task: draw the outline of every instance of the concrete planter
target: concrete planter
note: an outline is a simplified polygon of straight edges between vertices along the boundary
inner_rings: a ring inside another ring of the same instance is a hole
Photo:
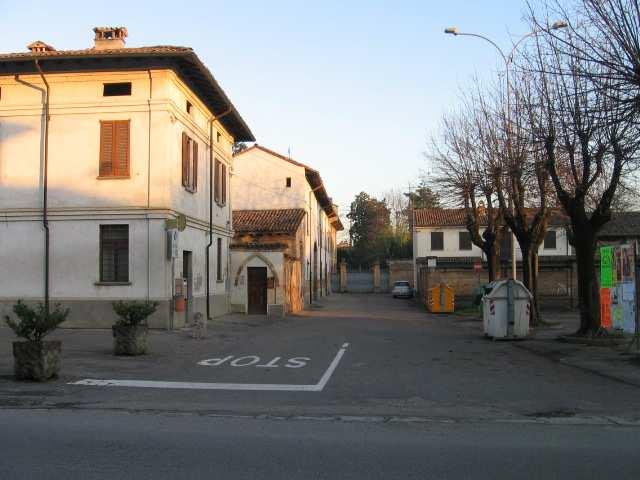
[[[145,325],[129,326],[131,325],[113,325],[112,329],[114,340],[114,355],[124,355],[135,356],[147,353],[147,345],[148,327]]]
[[[14,375],[17,380],[26,380],[45,381],[53,377],[57,377],[60,369],[60,362],[61,342],[57,340],[51,341],[13,341],[14,370]]]

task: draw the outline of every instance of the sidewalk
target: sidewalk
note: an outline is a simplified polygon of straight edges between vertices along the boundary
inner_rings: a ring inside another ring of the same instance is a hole
[[[513,346],[556,362],[636,387],[640,387],[640,352],[628,353],[627,348],[632,339],[630,335],[616,345],[602,346],[563,342],[559,337],[570,335],[577,331],[579,326],[579,317],[577,312],[564,312],[543,312],[543,319],[552,325],[536,328],[528,340],[512,341]],[[461,324],[476,329],[481,335],[482,321],[466,321]]]

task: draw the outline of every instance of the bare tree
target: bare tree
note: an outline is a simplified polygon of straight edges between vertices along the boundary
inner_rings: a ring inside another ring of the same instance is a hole
[[[532,138],[526,101],[530,94],[531,84],[529,77],[520,75],[516,77],[505,94],[485,95],[479,99],[482,115],[478,117],[478,129],[483,134],[480,144],[485,151],[485,159],[505,223],[513,233],[521,250],[523,283],[533,295],[532,324],[536,325],[539,319],[537,277],[538,250],[547,232],[549,217],[552,212],[549,207],[551,194],[549,177],[541,157],[541,152],[535,146]]]
[[[537,39],[535,52],[527,58],[526,74],[533,76],[536,87],[527,100],[531,125],[537,143],[544,153],[544,162],[559,200],[570,220],[578,272],[578,291],[581,325],[578,334],[593,334],[600,331],[598,285],[594,266],[598,232],[611,217],[611,208],[622,177],[636,167],[636,140],[638,136],[637,125],[631,118],[626,97],[631,93],[619,90],[619,73],[612,65],[593,56],[596,47],[588,43],[598,37],[599,29],[587,19],[562,34],[548,35]],[[585,1],[585,5],[593,9],[595,3],[621,6],[629,2],[618,0],[595,2]],[[614,17],[612,25],[619,21]],[[600,15],[610,10],[604,9]]]
[[[480,123],[475,117],[479,113],[472,99],[465,105],[464,110],[454,114],[445,115],[442,120],[441,139],[432,142],[430,156],[438,173],[434,183],[440,188],[442,198],[448,198],[452,206],[463,207],[465,214],[467,231],[470,233],[471,241],[482,250],[487,259],[489,281],[495,280],[500,275],[500,254],[499,249],[502,230],[502,216],[497,204],[496,191],[487,169],[487,165],[482,154],[482,149],[479,143],[483,138],[478,131]]]

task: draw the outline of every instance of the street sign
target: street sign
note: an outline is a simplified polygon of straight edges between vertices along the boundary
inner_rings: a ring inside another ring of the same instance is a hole
[[[427,259],[427,267],[430,268],[436,268],[437,262],[435,257],[433,257]]]
[[[186,227],[186,216],[180,213],[175,219],[169,219],[165,220],[165,228],[168,230],[176,229],[179,231],[184,231]]]

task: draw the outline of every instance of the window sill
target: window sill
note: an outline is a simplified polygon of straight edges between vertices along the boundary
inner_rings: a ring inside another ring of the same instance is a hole
[[[217,285],[218,284],[220,284],[224,283],[224,280],[216,280]]]
[[[129,286],[133,284],[130,282],[102,282],[98,281],[100,282],[94,282],[94,285],[99,286]]]
[[[193,194],[197,193],[197,189],[192,189],[185,187],[183,187],[185,191],[187,191],[189,193]]]
[[[131,176],[97,176],[96,179],[99,180],[118,180],[131,179]]]

